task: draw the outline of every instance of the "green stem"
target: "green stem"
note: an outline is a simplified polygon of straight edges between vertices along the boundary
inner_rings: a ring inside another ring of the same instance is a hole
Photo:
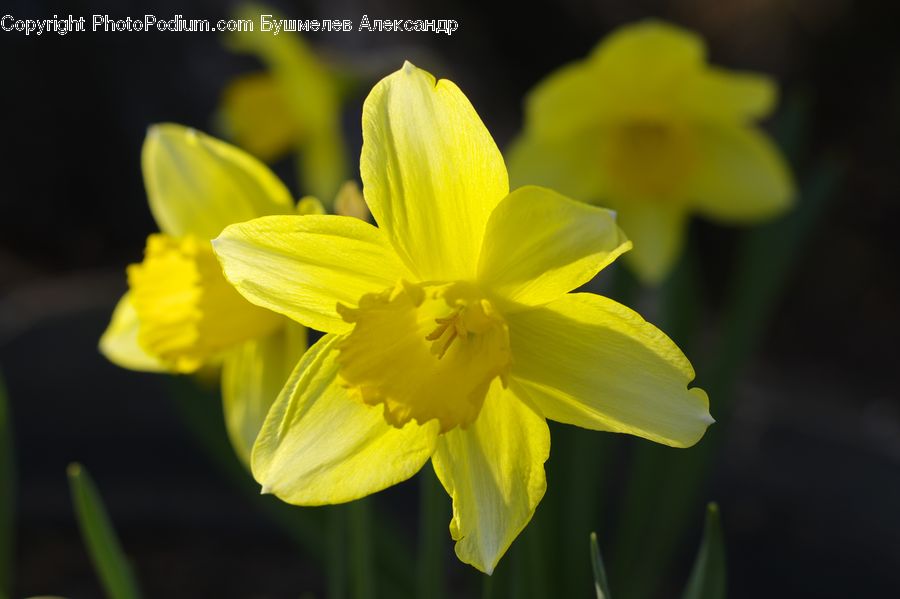
[[[508,583],[508,591],[507,596],[515,598],[530,599],[533,597],[532,590],[527,584],[526,557],[522,551],[523,547],[519,543],[505,558],[508,566],[506,570],[509,572]]]
[[[328,557],[326,561],[328,595],[329,599],[345,599],[347,595],[347,550],[348,506],[343,505],[329,507],[327,530],[328,530],[327,549]]]
[[[482,599],[494,599],[500,595],[495,593],[495,589],[496,573],[490,576],[486,575],[482,576]]]
[[[522,540],[527,557],[527,570],[528,586],[531,597],[542,598],[551,596],[549,583],[548,562],[546,553],[544,549],[548,544],[547,539],[546,520],[540,517],[541,506],[538,506],[538,513],[531,524],[526,529]]]
[[[371,599],[375,597],[376,579],[374,570],[371,531],[370,499],[361,499],[348,504],[351,569],[351,587],[353,599]]]
[[[422,468],[418,478],[420,498],[419,536],[419,559],[417,577],[417,597],[426,597],[432,599],[443,599],[445,595],[445,575],[444,568],[445,546],[447,535],[447,523],[450,513],[449,499],[431,467]]]

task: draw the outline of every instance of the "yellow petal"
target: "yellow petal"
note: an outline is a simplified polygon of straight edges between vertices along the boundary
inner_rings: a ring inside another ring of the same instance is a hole
[[[596,71],[590,61],[582,60],[560,68],[540,82],[526,97],[525,106],[526,127],[529,132],[544,140],[559,139],[597,125],[616,103],[615,97],[599,84]],[[514,171],[511,160],[510,169],[511,177],[515,180]]]
[[[452,81],[442,80],[436,83],[433,76],[407,62],[403,68],[379,82],[365,101],[363,115],[363,142],[361,169],[365,199],[376,221],[384,229],[400,255],[420,280],[464,280],[473,278],[487,220],[494,207],[508,192],[508,177],[500,152],[469,101]]]
[[[572,198],[583,201],[595,201],[605,197],[608,186],[601,168],[604,153],[603,148],[607,140],[601,129],[594,128],[557,139],[550,139],[529,133],[524,134],[515,140],[507,151],[507,155],[511,185],[514,189],[524,185],[540,185],[557,191]]]
[[[151,372],[163,372],[167,370],[166,366],[157,358],[153,356],[143,349],[138,342],[138,335],[140,324],[137,314],[132,303],[130,293],[125,293],[119,301],[114,310],[110,323],[100,339],[99,346],[101,353],[118,366],[133,370]]]
[[[529,522],[546,489],[544,466],[550,452],[550,435],[545,419],[510,390],[504,390],[496,381],[476,422],[466,429],[456,429],[440,437],[432,462],[437,476],[453,500],[453,516],[450,526],[451,535],[456,542],[455,551],[460,560],[490,574],[516,537]]]
[[[513,355],[513,385],[516,381],[547,418],[585,428],[632,434],[671,446],[686,447],[698,442],[711,422],[706,394],[699,388],[686,388],[695,375],[693,369],[685,356],[671,340],[633,311],[607,298],[592,294],[580,293],[569,295],[535,310],[508,315]]]
[[[252,448],[270,407],[277,397],[307,347],[307,333],[305,327],[285,320],[285,326],[270,335],[249,341],[236,348],[225,356],[222,374],[222,396],[226,428],[232,444],[241,460],[249,466]]]
[[[588,60],[594,76],[595,83],[602,92],[610,97],[603,116],[615,116],[664,110],[672,97],[684,84],[685,77],[690,77],[704,67],[706,56],[705,44],[699,36],[678,26],[655,20],[647,20],[631,25],[621,27],[605,38],[596,48]]]
[[[789,208],[795,194],[794,182],[785,160],[777,148],[765,134],[753,128],[736,126],[703,127],[698,134],[701,163],[697,169],[696,176],[690,185],[690,193],[700,213],[712,219],[727,222],[754,222],[777,215]]]
[[[660,283],[670,271],[681,252],[687,225],[687,216],[683,205],[664,201],[642,200],[636,200],[629,202],[620,202],[616,204],[619,225],[635,246],[623,258],[627,264],[645,284],[654,285]]]
[[[697,119],[705,121],[718,120],[735,123],[761,119],[769,115],[773,109],[777,100],[777,87],[769,77],[752,73],[736,72],[712,66],[707,66],[683,83],[672,100]]]
[[[401,429],[385,423],[381,407],[368,406],[352,398],[338,380],[335,345],[340,338],[328,334],[308,350],[293,372],[287,384],[270,410],[253,449],[252,458],[253,475],[266,492],[274,494],[286,502],[298,505],[319,505],[345,502],[360,498],[406,480],[418,471],[433,453],[437,435],[437,422],[422,427],[410,421]]]
[[[662,73],[687,72],[702,64],[706,58],[705,44],[700,36],[679,26],[654,19],[649,19],[619,27],[605,38],[593,51],[590,59],[596,63],[595,68],[602,72],[608,71],[617,74],[625,79],[636,80],[649,78],[645,72],[636,77],[634,72],[628,73],[629,67],[637,65],[650,67],[652,74]]]
[[[237,144],[261,159],[270,162],[284,155],[294,147],[302,133],[301,124],[294,118],[279,85],[272,76],[266,73],[253,73],[235,78],[225,89],[222,96],[221,115],[229,137],[233,138]]]
[[[631,247],[616,224],[615,213],[569,199],[545,188],[529,186],[513,191],[499,204],[490,217],[479,264],[478,281],[512,303],[534,306],[549,302],[587,282],[619,255]]]
[[[356,218],[328,215],[267,217],[228,227],[213,243],[226,277],[249,301],[289,317],[309,327],[328,332],[348,331],[350,327],[336,312],[338,302],[353,307],[364,294],[381,291],[410,276],[380,230]]]
[[[559,69],[536,86],[527,96],[526,107],[526,127],[543,139],[557,139],[625,116],[665,111],[687,77],[692,77],[702,69],[705,58],[705,47],[701,38],[686,30],[660,21],[648,20],[619,28],[600,42],[588,58]]]
[[[175,238],[191,234],[204,239],[212,239],[227,225],[266,215],[291,212],[293,205],[292,197],[280,180],[261,162],[237,148],[192,129],[172,124],[154,125],[149,130],[142,150],[142,168],[151,210],[161,230]]]

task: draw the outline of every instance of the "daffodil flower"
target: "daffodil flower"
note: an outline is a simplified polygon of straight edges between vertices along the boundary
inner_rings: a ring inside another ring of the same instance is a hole
[[[247,302],[225,279],[209,242],[227,225],[267,215],[292,213],[295,207],[288,189],[264,165],[241,150],[193,130],[174,124],[151,126],[143,146],[142,166],[150,207],[161,232],[149,235],[143,262],[127,267],[129,289],[119,302],[99,346],[103,354],[115,364],[133,370],[187,374],[209,365],[222,364],[222,392],[228,431],[237,452],[246,462],[266,412],[306,347],[306,329],[280,315]]]
[[[345,178],[347,161],[340,123],[340,99],[335,78],[317,57],[304,38],[298,33],[253,31],[229,34],[229,44],[235,51],[256,55],[266,67],[266,71],[239,76],[223,92],[220,114],[224,129],[239,145],[263,160],[272,161],[293,150],[297,150],[298,164],[304,188],[316,197],[328,200],[334,197]],[[248,5],[241,10],[238,17],[257,21],[261,14],[275,15],[275,11],[265,6]]]
[[[707,64],[703,40],[689,31],[657,21],[648,21],[621,28],[599,44],[587,59],[562,68],[540,83],[527,97],[524,132],[509,150],[510,172],[514,184],[544,184],[580,200],[600,202],[618,211],[620,224],[636,245],[625,260],[646,283],[657,283],[667,274],[681,250],[688,215],[693,212],[723,223],[751,223],[777,215],[789,207],[795,189],[786,162],[769,138],[753,124],[770,113],[776,102],[776,85],[764,76],[727,71]]]
[[[711,422],[706,393],[687,386],[694,376],[692,366],[673,342],[633,311],[609,299],[589,293],[570,293],[629,248],[610,211],[571,200],[539,186],[509,191],[504,159],[469,101],[455,85],[408,64],[376,85],[364,103],[361,171],[365,201],[379,226],[342,216],[273,216],[227,227],[213,243],[227,278],[250,301],[326,333],[300,361],[269,413],[252,452],[252,472],[265,491],[296,505],[316,505],[352,501],[405,480],[430,461],[454,504],[450,529],[459,559],[489,573],[531,517],[546,488],[544,465],[551,447],[547,418],[591,429],[633,434],[679,448],[697,443]]]

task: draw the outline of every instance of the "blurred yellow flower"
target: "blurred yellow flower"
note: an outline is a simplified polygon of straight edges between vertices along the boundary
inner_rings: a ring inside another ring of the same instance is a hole
[[[127,267],[129,290],[119,302],[99,345],[103,355],[119,366],[140,371],[192,373],[205,366],[222,363],[222,391],[228,430],[237,453],[248,463],[251,448],[267,411],[306,347],[306,329],[281,316],[247,302],[226,282],[209,242],[227,225],[266,215],[292,213],[293,201],[288,189],[264,165],[241,150],[193,130],[174,124],[151,126],[142,150],[142,167],[151,210],[162,232],[149,235],[143,262]]]
[[[625,259],[645,282],[657,283],[666,275],[681,250],[688,215],[692,212],[726,223],[752,222],[775,216],[789,207],[795,187],[784,159],[769,138],[753,124],[770,113],[776,101],[776,85],[764,76],[733,72],[708,65],[703,40],[689,31],[662,22],[646,21],[619,29],[598,45],[588,58],[562,68],[540,83],[526,98],[524,131],[508,151],[512,183],[548,185],[583,201],[597,201],[617,211],[620,225],[636,245]]]
[[[340,99],[335,78],[320,61],[300,34],[289,32],[274,33],[255,31],[230,34],[227,40],[234,51],[255,55],[265,66],[267,71],[238,77],[223,91],[220,115],[224,130],[239,145],[263,160],[273,161],[291,151],[296,151],[303,188],[315,196],[330,201],[346,177],[347,161],[340,123]],[[261,5],[246,5],[237,17],[257,21],[261,14],[276,15],[272,9]]]
[[[295,505],[315,505],[352,501],[402,481],[416,473],[429,459],[454,504],[450,528],[459,559],[489,573],[528,521],[547,488],[543,467],[551,446],[546,418],[591,429],[633,434],[681,448],[698,442],[711,421],[705,392],[687,386],[694,376],[692,366],[672,341],[630,309],[598,295],[572,292],[630,247],[609,211],[574,201],[541,187],[525,187],[509,193],[507,172],[500,152],[469,101],[455,85],[408,64],[376,85],[364,104],[361,170],[365,200],[379,227],[345,216],[270,216],[226,228],[212,243],[228,279],[249,301],[327,333],[300,361],[269,413],[253,449],[251,470],[264,489]]]
[[[241,147],[263,160],[273,162],[300,146],[303,136],[303,125],[292,112],[287,99],[279,87],[274,77],[264,72],[258,72],[236,77],[223,91],[220,110],[225,132]]]

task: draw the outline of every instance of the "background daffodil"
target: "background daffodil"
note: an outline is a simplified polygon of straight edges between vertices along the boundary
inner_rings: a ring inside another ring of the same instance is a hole
[[[628,308],[595,294],[570,293],[629,248],[610,211],[579,203],[537,186],[509,192],[507,171],[496,145],[466,97],[455,85],[408,64],[376,85],[364,104],[361,170],[365,200],[379,227],[342,216],[272,216],[230,226],[213,242],[226,276],[248,300],[327,333],[300,361],[269,413],[253,449],[252,471],[265,490],[293,504],[312,505],[351,501],[410,478],[429,460],[454,504],[450,528],[459,559],[489,573],[529,520],[546,489],[544,466],[551,446],[546,418],[591,429],[628,433],[680,448],[697,443],[710,423],[706,393],[686,387],[695,375],[689,361],[667,337]]]
[[[228,37],[229,46],[236,51],[254,55],[265,65],[266,71],[253,73],[236,78],[223,92],[220,116],[225,130],[238,144],[263,160],[272,161],[291,151],[297,151],[298,168],[303,188],[316,197],[330,201],[346,178],[347,160],[340,123],[340,95],[336,78],[320,60],[304,38],[298,33],[253,31],[236,33]],[[258,21],[261,14],[270,15],[272,19],[280,18],[276,11],[262,5],[248,5],[241,10],[237,17]]]
[[[646,21],[619,29],[599,44],[588,58],[562,68],[540,83],[527,97],[524,131],[508,152],[513,184],[543,184],[582,200],[600,202],[618,211],[620,224],[636,246],[625,259],[645,282],[656,283],[666,275],[680,251],[689,213],[694,212],[724,223],[754,222],[777,214],[788,208],[795,189],[785,160],[768,137],[754,123],[771,112],[776,102],[776,84],[761,75],[731,72],[706,64],[706,47],[699,36],[675,26],[656,21]]]
[[[100,341],[100,351],[115,364],[133,370],[192,374],[204,366],[222,364],[222,392],[228,432],[236,451],[246,461],[266,412],[306,347],[306,329],[279,315],[249,303],[226,282],[209,242],[227,225],[266,215],[292,213],[294,204],[290,193],[278,178],[256,159],[232,146],[191,129],[169,123],[150,127],[142,150],[142,167],[150,208],[161,232],[149,236],[143,261],[127,268],[129,289],[116,306],[110,324]]]

